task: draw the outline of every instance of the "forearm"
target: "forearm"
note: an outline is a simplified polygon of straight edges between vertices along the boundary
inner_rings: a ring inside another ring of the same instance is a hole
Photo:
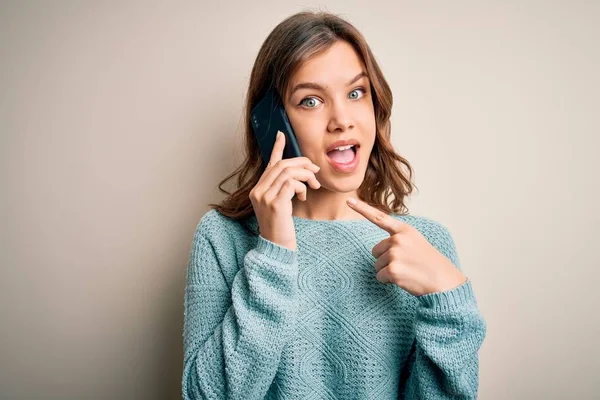
[[[245,256],[244,265],[235,276],[230,293],[215,293],[208,284],[189,285],[186,289],[186,321],[184,335],[186,339],[183,391],[186,399],[206,398],[251,399],[262,399],[270,386],[278,367],[281,354],[296,316],[296,282],[298,270],[295,252],[283,249],[259,237],[258,245]],[[223,297],[228,294],[230,299],[223,299],[228,306],[221,321],[210,321],[206,318],[214,318],[219,312],[208,314],[206,308],[211,305],[207,298]],[[205,329],[215,322],[216,326],[207,337]]]
[[[476,399],[478,388],[478,372],[479,364],[478,353],[486,334],[486,323],[478,309],[470,281],[466,281],[463,285],[449,291],[419,296],[415,325],[415,336],[414,351],[406,367],[410,369],[405,387],[401,388],[401,398],[410,399],[443,399],[447,398]]]

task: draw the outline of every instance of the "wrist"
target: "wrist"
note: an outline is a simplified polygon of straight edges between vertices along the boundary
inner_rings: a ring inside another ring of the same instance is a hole
[[[286,241],[280,240],[274,237],[269,236],[271,235],[266,235],[261,233],[260,235],[265,239],[279,246],[284,247],[290,250],[295,251],[297,250],[295,242]]]
[[[430,293],[443,292],[451,290],[456,288],[460,286],[465,283],[469,279],[462,272],[453,265],[450,268],[439,274],[437,279],[435,283],[431,289]]]

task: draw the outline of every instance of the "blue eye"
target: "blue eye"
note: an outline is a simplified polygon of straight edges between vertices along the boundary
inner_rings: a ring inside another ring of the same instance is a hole
[[[308,101],[312,101],[313,103],[317,101],[318,100],[314,97],[308,97],[304,99],[298,104],[300,105],[304,105],[304,104],[308,105],[307,102]],[[319,104],[314,104],[316,105],[308,106],[308,108],[314,108]]]
[[[349,97],[353,99],[357,99],[361,97],[351,97],[352,93],[358,92],[358,91],[362,92],[363,96],[366,94],[366,90],[363,88],[359,88],[355,89],[351,92],[350,93]]]

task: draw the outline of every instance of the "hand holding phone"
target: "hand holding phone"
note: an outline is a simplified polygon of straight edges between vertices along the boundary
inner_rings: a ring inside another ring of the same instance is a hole
[[[296,250],[296,241],[295,230],[292,215],[292,198],[297,194],[301,202],[306,200],[307,189],[304,183],[305,180],[313,189],[317,189],[321,186],[314,175],[321,169],[305,157],[296,157],[288,159],[282,159],[286,143],[284,134],[276,135],[276,140],[266,168],[255,187],[251,190],[249,196],[258,221],[260,234],[264,238],[289,249]]]

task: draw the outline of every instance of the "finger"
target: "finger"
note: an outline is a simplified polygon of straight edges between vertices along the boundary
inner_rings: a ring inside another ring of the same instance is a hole
[[[366,218],[392,235],[401,231],[405,224],[398,220],[360,200],[355,198],[357,204],[352,204],[351,199],[347,199],[347,204],[356,211],[366,217]]]
[[[306,186],[300,181],[311,179],[315,181],[317,185],[321,185],[316,180],[313,173],[305,169],[297,168],[288,168],[280,173],[279,175],[266,191],[263,197],[266,202],[275,201],[275,197],[280,193],[281,189],[286,182],[290,181],[293,191],[300,193],[300,196],[304,196],[303,198],[299,197],[303,202],[306,198]],[[291,196],[287,199],[289,200],[294,196]]]
[[[387,251],[378,257],[374,265],[375,270],[378,271],[390,264],[390,259],[391,255],[389,251]]]
[[[396,239],[393,237],[396,235],[393,235],[381,241],[375,245],[372,249],[372,255],[377,258],[378,258],[396,244]]]
[[[295,157],[293,158],[279,161],[276,165],[271,166],[261,177],[259,181],[261,185],[265,185],[267,188],[272,185],[276,178],[285,170],[290,170],[294,169],[305,170],[312,174],[312,180],[310,180],[311,186],[316,189],[320,187],[320,183],[316,180],[315,173],[312,162],[307,157]]]
[[[271,166],[275,165],[278,161],[282,159],[285,146],[285,136],[282,132],[278,131],[274,145],[270,157],[269,163]]]
[[[298,199],[302,201],[306,201],[307,193],[306,186],[299,181],[293,180],[288,180],[283,183],[280,191],[277,197],[283,201],[289,201],[297,194]]]
[[[270,204],[275,201],[276,198],[281,190],[282,185],[286,182],[284,182],[279,185],[273,185],[269,186],[262,196],[263,203]]]
[[[391,278],[389,267],[383,267],[376,275],[376,279],[380,282],[385,284],[388,283],[392,282],[392,276]]]
[[[282,172],[278,175],[273,184],[274,185],[279,187],[286,180],[291,179],[299,181],[307,181],[312,188],[316,189],[320,188],[320,184],[317,180],[313,172],[308,170],[304,168],[292,167],[288,167],[281,171]]]
[[[316,173],[320,170],[320,167],[312,162],[308,157],[300,156],[302,157],[295,157],[286,159],[282,159],[275,163],[272,167],[278,166],[284,168],[289,166],[300,167],[304,167]]]
[[[288,162],[306,164],[307,167],[315,173],[317,173],[320,169],[320,167],[312,162],[309,158],[303,156],[290,158],[283,160],[283,152],[285,147],[286,138],[282,131],[278,131],[274,145],[266,169],[277,165],[277,163],[282,161],[288,163]]]

